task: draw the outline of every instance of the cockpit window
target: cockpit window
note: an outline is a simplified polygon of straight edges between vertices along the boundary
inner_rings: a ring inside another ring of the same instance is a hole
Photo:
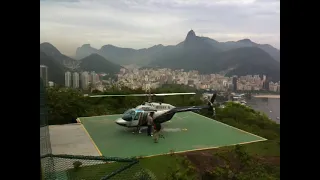
[[[139,120],[139,118],[142,112],[136,112],[134,119],[135,120]]]
[[[124,114],[125,115],[134,115],[135,113],[136,112],[132,109],[127,110]]]
[[[129,110],[128,110],[123,114],[122,119],[126,121],[138,120],[141,114],[142,113],[145,111],[138,109],[131,109]]]
[[[135,111],[132,109],[128,110],[123,114],[122,120],[123,119],[127,121],[132,121],[132,119],[135,115]]]

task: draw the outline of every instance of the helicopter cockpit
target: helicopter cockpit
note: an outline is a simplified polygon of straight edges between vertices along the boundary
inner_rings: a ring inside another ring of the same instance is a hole
[[[123,120],[128,121],[138,120],[141,113],[143,113],[143,110],[135,109],[130,109],[125,112],[124,113],[122,117]]]

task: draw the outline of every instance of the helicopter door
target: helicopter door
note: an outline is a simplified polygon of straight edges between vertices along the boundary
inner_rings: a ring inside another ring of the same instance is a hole
[[[132,122],[131,120],[131,126],[137,126],[139,123],[139,117],[143,115],[143,111],[136,111],[135,113],[135,117],[134,115]]]

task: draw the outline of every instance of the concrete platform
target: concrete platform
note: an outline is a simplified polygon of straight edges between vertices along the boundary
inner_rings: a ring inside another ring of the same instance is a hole
[[[65,125],[55,125],[49,126],[50,138],[51,142],[52,154],[58,154],[79,155],[87,155],[98,156],[100,155],[93,142],[86,132],[82,125],[83,124],[67,124]]]
[[[159,143],[155,144],[152,139],[153,138],[147,136],[146,133],[138,134],[133,134],[131,129],[119,126],[115,124],[115,120],[122,115],[99,116],[93,117],[86,117],[80,118],[82,123],[101,153],[105,156],[125,157],[140,156],[151,156],[170,153],[168,152],[173,151],[176,153],[215,148],[239,144],[251,143],[266,140],[266,139],[211,119],[192,112],[177,113],[171,121],[163,124],[163,134],[166,139],[160,139]]]
[[[82,124],[68,124],[64,125],[53,125],[49,126],[49,132],[51,144],[52,154],[82,155],[93,156],[99,156],[101,155],[95,146],[89,135],[87,133]],[[42,163],[50,165],[54,163],[54,171],[60,173],[58,178],[66,177],[66,172],[63,172],[68,169],[73,168],[73,161],[81,161],[84,167],[85,166],[104,163],[103,161],[89,160],[70,159],[58,158],[53,158],[53,163],[51,158],[44,158]],[[39,130],[43,134],[47,133],[45,128]],[[44,140],[41,146],[46,147],[47,145]],[[43,167],[46,169],[51,167]]]

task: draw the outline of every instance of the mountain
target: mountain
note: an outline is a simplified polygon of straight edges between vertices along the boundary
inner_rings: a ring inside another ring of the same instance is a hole
[[[75,60],[67,56],[62,54],[56,47],[49,43],[41,43],[40,46],[40,65],[46,65],[48,68],[48,79],[58,84],[64,84],[64,77],[66,71],[91,71],[107,73],[111,74],[115,74],[119,72],[121,66],[111,62],[107,60],[103,57],[97,54],[92,54],[80,60]]]
[[[99,54],[97,53],[99,53],[97,49],[91,47],[90,44],[83,44],[82,46],[77,48],[76,53],[76,59],[81,59],[95,53]]]
[[[58,84],[64,84],[64,81],[65,67],[56,61],[56,60],[49,56],[47,54],[40,50],[40,65],[46,65],[48,68],[48,80],[51,81],[52,81]]]
[[[226,75],[245,75],[250,74],[254,75],[255,74],[266,75],[270,78],[275,81],[280,81],[280,63],[272,58],[270,54],[267,53],[261,49],[257,47],[245,47],[241,48],[235,49],[228,51],[223,52],[218,55],[216,61],[220,69],[224,70],[225,69],[232,69]]]
[[[138,50],[130,48],[123,48],[111,45],[105,45],[98,49],[91,47],[90,44],[85,44],[80,47],[76,49],[76,58],[80,59],[90,55],[91,54],[96,53],[115,63],[122,65],[128,65],[133,64],[141,66],[144,66],[157,59],[158,59],[167,53],[171,54],[182,48],[185,43],[192,45],[188,49],[194,49],[211,48],[211,50],[215,52],[224,51],[245,47],[255,47],[259,48],[263,50],[273,57],[275,60],[280,61],[280,50],[277,49],[267,44],[259,44],[255,43],[248,39],[238,40],[240,41],[219,42],[213,39],[206,37],[198,37],[193,30],[188,32],[186,39],[191,39],[193,43],[191,44],[185,41],[182,42],[176,45],[164,46],[160,44],[153,46],[149,48],[139,49]]]
[[[158,45],[145,49],[122,48],[111,45],[105,45],[98,49],[91,47],[90,44],[86,44],[81,47],[77,48],[76,57],[79,59],[94,53],[99,55],[111,61],[116,64],[125,65],[135,64],[145,67],[163,67],[176,69],[195,70],[199,70],[200,73],[217,73],[223,72],[229,75],[258,74],[267,74],[276,81],[280,79],[280,50],[266,44],[260,44],[253,42],[249,39],[245,39],[237,41],[219,42],[213,39],[206,37],[202,37],[196,36],[195,32],[192,30],[188,32],[185,40],[176,45],[166,46]]]
[[[80,69],[87,71],[94,71],[98,73],[104,73],[115,74],[119,72],[122,67],[121,66],[111,62],[107,60],[103,57],[95,53],[94,53],[80,60]]]
[[[99,50],[94,48],[89,45],[91,44],[85,44],[76,49],[76,57],[77,59],[81,59],[94,53],[98,54],[108,59],[117,64],[126,65],[134,64],[139,65],[144,65],[149,63],[157,53],[161,52],[164,48],[164,46],[162,45],[156,45],[152,47],[145,49],[141,49],[137,50],[129,48],[122,48],[111,45],[106,45],[102,46]]]
[[[280,50],[279,50],[275,48],[270,45],[266,44],[258,44],[253,42],[249,39],[244,39],[236,42],[232,41],[221,43],[221,45],[220,47],[225,50],[229,50],[238,48],[243,47],[257,47],[263,50],[272,56],[275,60],[280,61]]]
[[[49,56],[53,58],[56,61],[62,65],[70,69],[77,69],[79,64],[79,62],[78,61],[67,56],[63,54],[55,47],[51,44],[47,42],[45,42],[40,44],[40,51],[44,52],[45,53]]]
[[[274,59],[271,55],[259,47],[253,45],[245,47],[237,47],[230,48],[230,43],[222,45],[218,42],[210,39],[196,36],[194,32],[190,31],[186,37],[185,41],[176,46],[175,50],[170,54],[166,54],[159,58],[154,59],[147,67],[156,67],[191,70],[197,70],[202,73],[213,73],[224,72],[228,75],[232,75],[263,74],[267,75],[275,81],[280,80],[280,63]],[[249,43],[248,40],[236,42],[236,45],[243,43]]]

